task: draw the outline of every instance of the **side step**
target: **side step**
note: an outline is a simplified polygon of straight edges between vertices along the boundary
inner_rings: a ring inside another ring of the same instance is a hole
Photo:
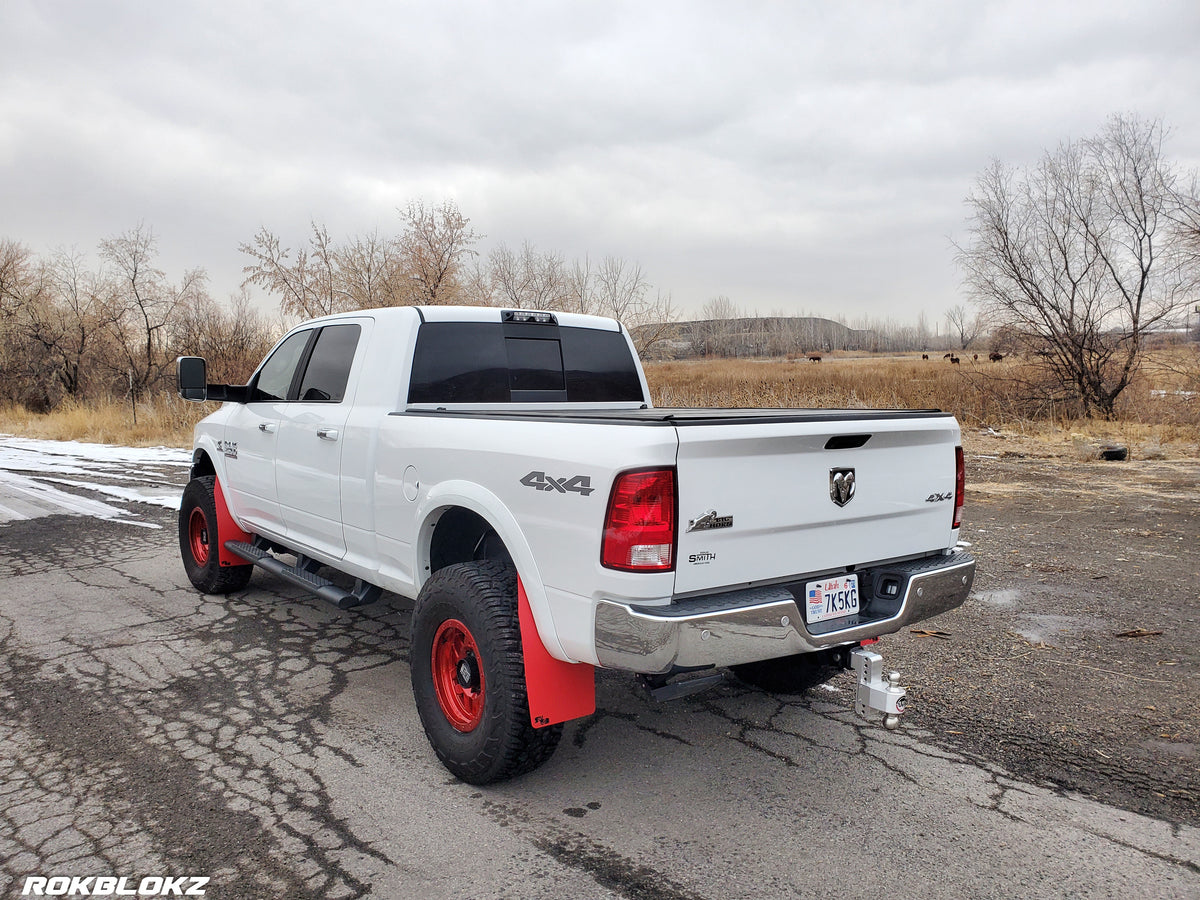
[[[330,581],[315,574],[318,564],[299,554],[295,567],[288,565],[271,554],[264,545],[229,540],[225,544],[226,549],[249,562],[293,585],[304,589],[340,609],[344,610],[374,602],[382,595],[382,589],[358,579],[352,592],[348,591]]]

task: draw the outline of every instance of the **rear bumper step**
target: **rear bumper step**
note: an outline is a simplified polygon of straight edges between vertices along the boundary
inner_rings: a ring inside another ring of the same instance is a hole
[[[595,625],[597,656],[601,666],[647,674],[663,674],[674,667],[725,666],[809,652],[879,637],[960,606],[969,594],[975,574],[975,560],[964,552],[859,570],[860,586],[865,598],[859,615],[807,626],[803,614],[804,581],[679,600],[667,606],[633,606],[602,600],[597,607]]]
[[[343,610],[371,603],[378,599],[382,592],[377,586],[358,581],[352,591],[348,591],[332,582],[315,574],[316,565],[302,556],[298,557],[296,566],[289,565],[271,554],[264,544],[253,544],[231,540],[224,543],[226,549],[247,561],[295,586],[302,588],[338,608]]]

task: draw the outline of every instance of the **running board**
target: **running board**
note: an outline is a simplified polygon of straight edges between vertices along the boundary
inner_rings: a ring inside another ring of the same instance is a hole
[[[351,592],[315,574],[319,564],[303,555],[298,555],[296,566],[290,566],[272,555],[264,546],[231,540],[225,543],[225,548],[245,560],[293,585],[309,591],[321,599],[343,610],[375,602],[382,594],[381,588],[358,579]]]

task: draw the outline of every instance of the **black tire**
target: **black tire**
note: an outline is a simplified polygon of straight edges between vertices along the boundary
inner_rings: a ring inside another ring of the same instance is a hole
[[[179,514],[179,545],[184,568],[191,583],[199,590],[207,594],[224,594],[244,588],[250,580],[253,569],[251,564],[221,567],[219,559],[219,548],[223,539],[218,532],[218,522],[214,492],[215,476],[206,476],[191,480],[184,489]]]
[[[510,566],[493,561],[454,564],[437,571],[424,585],[413,610],[410,670],[416,707],[427,736],[440,761],[453,774],[467,783],[481,785],[512,778],[537,768],[551,757],[562,735],[562,723],[543,728],[533,728],[528,707],[516,596],[516,574]]]
[[[828,681],[846,667],[845,649],[838,649],[800,654],[731,666],[731,670],[744,683],[774,693],[802,693]]]

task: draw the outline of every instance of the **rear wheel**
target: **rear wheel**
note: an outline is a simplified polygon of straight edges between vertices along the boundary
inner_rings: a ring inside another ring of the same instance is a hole
[[[221,594],[243,589],[249,581],[253,568],[252,564],[221,567],[219,557],[222,538],[219,533],[215,496],[215,476],[206,476],[191,480],[185,488],[181,502],[178,522],[180,551],[184,567],[189,579],[196,588],[205,593]]]
[[[800,654],[731,666],[732,671],[742,682],[774,693],[802,693],[833,678],[838,672],[846,668],[847,655],[844,647],[810,653]]]
[[[529,772],[551,758],[563,731],[561,724],[535,730],[530,721],[516,599],[516,576],[511,567],[494,561],[454,564],[437,571],[423,587],[413,610],[410,667],[416,707],[427,736],[443,766],[465,782],[484,785]]]

